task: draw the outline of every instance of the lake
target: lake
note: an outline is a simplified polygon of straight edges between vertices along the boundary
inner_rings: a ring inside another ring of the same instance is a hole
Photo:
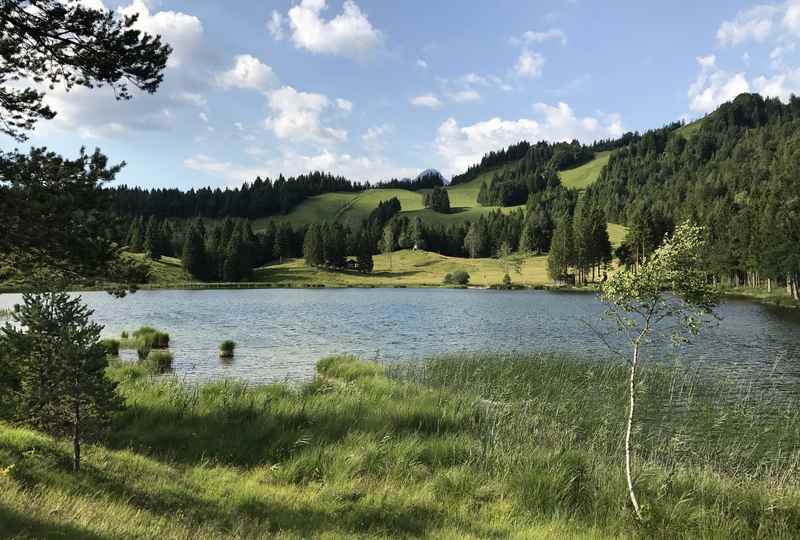
[[[95,312],[94,319],[105,326],[104,334],[112,338],[146,324],[170,333],[176,375],[192,382],[232,377],[257,383],[311,378],[315,362],[325,356],[344,353],[384,361],[405,361],[453,352],[512,352],[559,351],[605,359],[612,356],[602,338],[586,324],[603,331],[602,306],[593,294],[534,291],[501,291],[438,289],[253,289],[245,290],[165,290],[141,291],[120,300],[100,291],[81,294]],[[768,384],[779,391],[800,395],[800,312],[744,301],[728,300],[719,307],[720,323],[707,329],[692,343],[676,350],[664,343],[649,348],[649,355],[663,362],[681,361],[715,378],[725,377],[757,386]],[[218,344],[227,338],[237,342],[235,359],[227,363],[218,359]],[[19,302],[20,295],[0,294],[0,310]]]

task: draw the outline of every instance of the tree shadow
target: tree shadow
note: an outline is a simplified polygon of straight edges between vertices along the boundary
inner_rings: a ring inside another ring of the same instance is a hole
[[[17,512],[0,504],[0,538],[21,538],[44,539],[56,538],[60,539],[93,540],[111,540],[122,537],[107,535],[97,535],[81,527],[69,524],[49,522]]]

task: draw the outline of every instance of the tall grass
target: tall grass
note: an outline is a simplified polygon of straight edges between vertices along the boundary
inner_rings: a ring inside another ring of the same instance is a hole
[[[0,536],[91,538],[395,538],[654,538],[791,538],[800,528],[800,487],[796,469],[797,417],[789,408],[774,410],[763,427],[731,433],[760,410],[753,400],[723,409],[714,401],[718,391],[703,385],[691,373],[647,372],[643,379],[647,422],[638,425],[637,478],[647,521],[637,525],[626,507],[625,484],[619,461],[624,399],[615,368],[559,357],[455,356],[407,366],[386,366],[345,357],[321,360],[315,381],[299,386],[273,385],[254,387],[229,381],[187,386],[174,377],[153,378],[139,365],[116,362],[109,371],[126,397],[127,409],[117,418],[106,444],[87,447],[85,471],[77,477],[68,472],[69,447],[36,433],[0,424],[0,466],[15,465],[0,481]],[[715,443],[678,428],[689,417],[703,425]],[[777,452],[755,444],[760,432],[785,451]],[[789,434],[772,428],[783,421]]]

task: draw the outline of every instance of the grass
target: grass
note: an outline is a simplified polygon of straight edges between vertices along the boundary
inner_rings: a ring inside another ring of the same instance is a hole
[[[148,258],[142,253],[133,253],[127,252],[126,256],[130,257],[149,266],[151,282],[162,284],[179,283],[191,281],[192,277],[188,273],[183,270],[180,258],[166,257],[161,257],[159,261],[154,261]]]
[[[608,163],[611,151],[598,152],[592,160],[585,164],[575,168],[561,171],[559,173],[562,183],[565,187],[582,190],[589,186],[597,180],[603,167]]]
[[[334,287],[353,286],[382,287],[405,286],[409,287],[432,286],[441,286],[446,274],[464,270],[470,274],[470,284],[476,286],[489,286],[501,283],[505,272],[504,265],[498,259],[468,259],[444,256],[433,252],[402,250],[392,254],[391,258],[383,254],[374,256],[374,271],[370,274],[359,274],[355,272],[332,272],[321,269],[307,267],[301,259],[291,260],[282,264],[269,265],[256,270],[256,279],[261,282],[269,283],[273,286],[329,286]],[[546,270],[546,256],[525,258],[520,275],[512,271],[511,276],[515,283],[533,286],[542,286],[550,282]]]
[[[662,432],[655,422],[637,425],[636,479],[647,521],[635,524],[627,507],[619,454],[624,381],[619,369],[579,360],[542,355],[528,358],[457,356],[406,366],[385,366],[345,357],[320,361],[316,380],[300,386],[276,385],[253,387],[229,381],[187,387],[172,377],[152,378],[139,366],[117,363],[110,371],[126,398],[127,408],[116,420],[105,445],[85,445],[83,472],[69,473],[69,445],[38,433],[0,423],[0,537],[117,538],[446,538],[791,538],[800,527],[800,490],[798,486],[798,405],[742,401],[725,407],[690,374],[647,371],[641,381],[650,398],[642,401],[642,411],[652,419],[687,418],[698,424],[682,431],[675,422]],[[766,405],[773,413],[762,418]]]
[[[232,358],[234,355],[236,345],[234,341],[230,340],[224,340],[220,345],[219,350],[219,354],[221,358]]]

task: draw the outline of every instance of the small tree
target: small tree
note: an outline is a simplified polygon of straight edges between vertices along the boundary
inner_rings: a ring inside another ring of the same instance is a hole
[[[106,348],[100,341],[101,326],[89,320],[93,312],[79,298],[72,298],[63,291],[23,295],[23,303],[13,317],[17,325],[6,324],[0,333],[0,345],[8,350],[9,357],[14,357],[15,382],[11,390],[18,420],[56,436],[70,436],[73,444],[73,471],[80,470],[81,448],[82,441],[99,435],[108,427],[114,413],[122,408],[122,400],[116,391],[116,384],[105,376],[107,366]]]
[[[387,255],[389,264],[389,270],[392,271],[392,253],[396,245],[395,234],[391,224],[387,224],[384,228],[383,235],[383,252]]]
[[[639,265],[637,270],[621,270],[606,281],[602,288],[601,299],[608,307],[606,316],[615,322],[617,332],[622,334],[632,349],[632,358],[628,361],[629,369],[628,392],[629,398],[625,440],[625,470],[630,499],[637,517],[642,518],[631,476],[631,435],[635,404],[636,372],[640,359],[641,348],[661,324],[667,322],[674,323],[670,336],[675,344],[687,341],[690,336],[697,335],[718,301],[718,292],[709,284],[706,273],[700,268],[700,259],[704,244],[704,230],[688,221],[676,228],[672,237],[665,237],[664,243]]]

